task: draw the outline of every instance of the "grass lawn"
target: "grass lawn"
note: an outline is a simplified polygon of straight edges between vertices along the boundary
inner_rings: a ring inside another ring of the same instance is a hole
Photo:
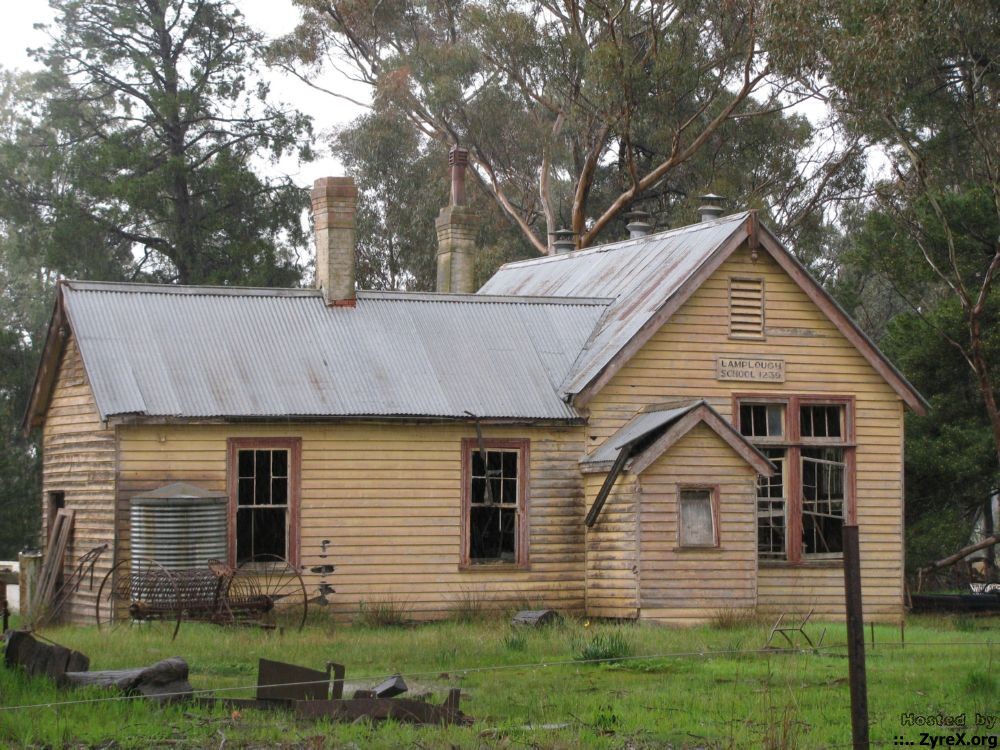
[[[91,628],[55,628],[44,635],[91,656],[91,670],[143,666],[176,654],[188,660],[194,689],[253,686],[259,656],[320,668],[328,659],[345,663],[349,687],[371,686],[392,673],[403,673],[412,693],[433,692],[433,700],[440,703],[450,686],[462,688],[462,710],[477,720],[472,727],[415,727],[393,723],[374,725],[300,721],[282,713],[199,708],[183,704],[162,708],[137,699],[3,710],[7,707],[109,696],[99,690],[59,691],[44,679],[31,679],[0,666],[0,746],[67,747],[449,747],[721,747],[850,747],[849,696],[845,650],[841,645],[815,653],[736,653],[762,649],[769,630],[768,624],[741,624],[735,627],[682,629],[569,620],[549,628],[514,630],[499,619],[494,622],[442,622],[409,628],[311,625],[301,633],[279,634],[184,623],[176,640],[142,629],[121,629],[112,638]],[[900,715],[966,715],[971,726],[977,713],[1000,717],[1000,641],[1000,628],[997,619],[910,618],[905,648],[901,648],[899,627],[875,627],[875,647],[867,646],[872,745],[891,747],[896,736],[919,743],[921,728],[900,725]],[[654,657],[596,664],[574,662],[583,652],[597,656],[611,648]],[[826,626],[825,644],[844,644],[843,624],[810,626],[812,636]],[[251,697],[250,689],[220,694]]]

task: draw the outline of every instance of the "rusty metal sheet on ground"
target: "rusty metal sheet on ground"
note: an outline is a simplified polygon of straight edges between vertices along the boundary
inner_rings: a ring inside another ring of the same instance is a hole
[[[325,672],[304,667],[260,658],[258,670],[258,681],[256,695],[257,700],[296,700],[301,701],[322,700],[327,698],[330,679],[329,669]]]

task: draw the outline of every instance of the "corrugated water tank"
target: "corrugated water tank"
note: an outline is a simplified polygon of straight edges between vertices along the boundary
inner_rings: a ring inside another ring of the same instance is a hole
[[[204,568],[209,560],[215,559],[225,561],[227,557],[227,519],[228,499],[225,493],[214,492],[186,483],[174,483],[144,494],[133,496],[130,509],[131,541],[131,559],[145,558],[154,560],[167,569],[176,570]]]

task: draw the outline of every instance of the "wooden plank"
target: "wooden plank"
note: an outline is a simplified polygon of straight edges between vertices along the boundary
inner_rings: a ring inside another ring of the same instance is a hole
[[[63,569],[65,554],[72,532],[75,513],[73,509],[62,508],[57,511],[47,553],[40,576],[37,595],[32,597],[32,614],[37,617],[47,609],[50,604],[60,575]]]

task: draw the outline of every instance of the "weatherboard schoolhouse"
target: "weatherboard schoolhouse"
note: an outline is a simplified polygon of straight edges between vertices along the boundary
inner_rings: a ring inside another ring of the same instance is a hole
[[[856,521],[860,530],[865,615],[897,620],[903,613],[903,411],[925,411],[922,398],[751,211],[725,216],[707,206],[700,223],[653,234],[637,221],[629,240],[507,264],[472,294],[475,220],[464,201],[462,152],[453,152],[453,200],[438,219],[438,293],[354,291],[354,184],[347,178],[320,179],[312,191],[317,247],[317,289],[274,289],[61,281],[25,427],[42,431],[45,528],[59,505],[76,510],[66,565],[102,541],[112,545],[102,569],[130,555],[129,507],[132,497],[178,481],[227,495],[229,562],[261,553],[279,554],[302,568],[311,595],[321,579],[309,570],[326,561],[335,564],[328,612],[347,620],[366,602],[392,600],[417,619],[446,616],[470,596],[490,606],[529,604],[596,616],[692,624],[723,610],[836,614],[843,610],[841,525]],[[69,609],[73,620],[90,620],[94,593],[81,588]]]

